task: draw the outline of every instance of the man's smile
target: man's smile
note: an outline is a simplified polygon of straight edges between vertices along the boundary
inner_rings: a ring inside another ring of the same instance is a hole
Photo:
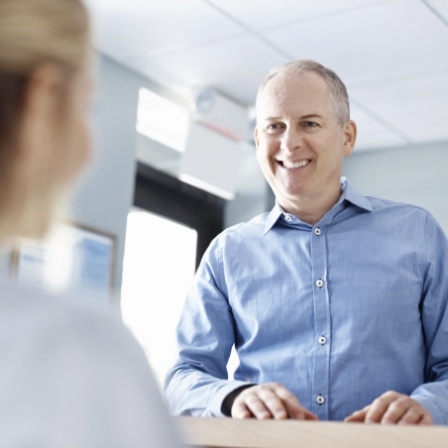
[[[312,161],[309,159],[304,159],[306,160],[302,160],[295,162],[294,162],[283,160],[277,160],[277,163],[287,169],[293,169],[302,168],[308,165]]]

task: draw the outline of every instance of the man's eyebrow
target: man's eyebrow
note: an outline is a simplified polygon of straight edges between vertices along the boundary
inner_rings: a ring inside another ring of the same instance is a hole
[[[312,114],[308,114],[301,116],[301,119],[318,118],[322,118],[322,116],[320,114],[316,113],[310,113]]]
[[[323,118],[322,115],[321,115],[317,113],[311,113],[309,114],[308,114],[300,116],[300,119],[319,118],[321,119]],[[263,118],[264,121],[271,121],[280,120],[283,118],[279,116],[270,116],[268,117]]]
[[[269,116],[271,117],[266,117],[262,119],[265,121],[272,121],[279,120],[282,118],[278,116]]]

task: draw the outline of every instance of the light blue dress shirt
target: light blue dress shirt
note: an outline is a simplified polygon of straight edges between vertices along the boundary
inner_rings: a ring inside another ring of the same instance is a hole
[[[178,328],[179,358],[166,377],[166,397],[172,413],[202,416],[222,416],[221,407],[224,398],[237,387],[251,383],[279,382],[294,393],[302,404],[322,420],[342,420],[356,410],[363,408],[384,392],[391,390],[410,395],[430,411],[436,424],[448,424],[448,242],[443,230],[433,217],[422,208],[361,195],[343,178],[341,199],[314,227],[283,211],[277,204],[271,212],[225,230],[211,244],[203,258],[186,301]],[[240,362],[232,380],[227,378],[226,364],[234,343]]]

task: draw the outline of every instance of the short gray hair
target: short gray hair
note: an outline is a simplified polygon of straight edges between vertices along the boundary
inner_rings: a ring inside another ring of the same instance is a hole
[[[258,91],[256,99],[256,105],[258,104],[261,94],[268,83],[271,79],[280,74],[291,74],[314,73],[320,76],[326,83],[328,87],[330,95],[330,107],[341,129],[350,118],[350,108],[347,90],[345,85],[336,73],[330,69],[312,60],[294,60],[283,64],[269,71],[265,79],[261,84]]]

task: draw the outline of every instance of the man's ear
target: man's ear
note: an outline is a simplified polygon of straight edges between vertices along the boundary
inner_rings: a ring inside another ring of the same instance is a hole
[[[257,149],[259,145],[258,131],[258,127],[256,124],[254,131],[254,139],[256,147]]]
[[[344,133],[344,154],[345,156],[349,156],[352,152],[355,146],[357,134],[357,128],[356,123],[352,120],[350,120],[345,123],[343,131]]]

